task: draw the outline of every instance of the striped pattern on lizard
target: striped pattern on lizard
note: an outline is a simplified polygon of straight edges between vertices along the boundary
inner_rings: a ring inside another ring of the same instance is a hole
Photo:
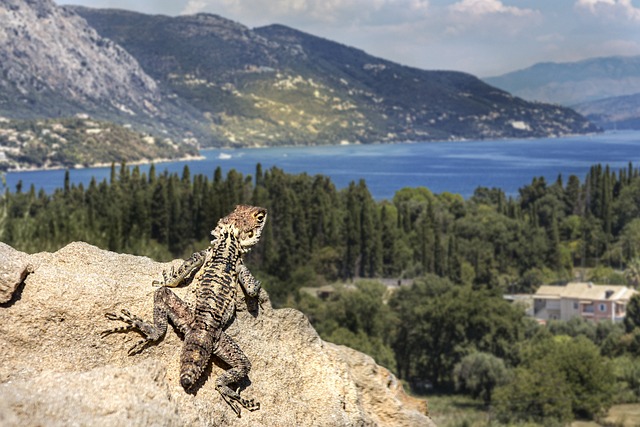
[[[256,297],[260,290],[260,282],[255,279],[243,263],[242,258],[259,240],[267,218],[267,209],[239,204],[234,211],[219,221],[212,233],[213,239],[210,246],[205,250],[195,253],[180,266],[177,271],[163,272],[164,282],[153,282],[162,285],[154,294],[154,314],[153,324],[146,322],[124,309],[119,313],[106,313],[107,319],[126,323],[128,325],[107,330],[102,333],[103,337],[115,332],[138,331],[145,336],[128,351],[130,355],[139,352],[149,343],[160,340],[166,332],[169,319],[185,337],[180,361],[180,383],[185,390],[189,391],[203,373],[212,355],[217,356],[231,367],[216,379],[216,389],[239,417],[242,406],[251,411],[259,409],[261,404],[251,399],[244,399],[229,386],[246,377],[251,368],[250,362],[235,342],[223,331],[234,315],[237,289],[239,283],[248,296]],[[169,289],[189,281],[197,285],[195,305],[193,309]]]

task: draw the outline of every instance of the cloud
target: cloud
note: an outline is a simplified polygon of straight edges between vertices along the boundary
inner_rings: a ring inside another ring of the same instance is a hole
[[[459,36],[471,34],[489,41],[494,42],[505,36],[513,37],[539,24],[543,18],[541,13],[536,10],[505,5],[501,0],[461,0],[447,6],[446,27],[446,34],[452,36]]]
[[[640,22],[640,8],[633,5],[631,0],[577,0],[575,3],[575,7],[583,10],[587,10],[596,17],[601,17],[607,19],[624,19],[637,22]]]
[[[279,22],[287,24],[299,23],[333,25],[351,25],[355,23],[369,25],[385,25],[392,21],[401,22],[405,20],[423,16],[429,12],[429,0],[272,0],[268,2],[261,0],[188,0],[181,14],[191,14],[201,12],[210,12],[240,20],[251,25],[261,25]]]
[[[463,0],[453,4],[449,8],[452,12],[473,15],[502,14],[517,16],[528,16],[537,13],[531,9],[520,8],[513,6],[506,6],[499,0]]]

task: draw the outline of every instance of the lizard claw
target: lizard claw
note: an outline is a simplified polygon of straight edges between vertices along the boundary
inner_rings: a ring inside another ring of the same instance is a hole
[[[225,401],[233,410],[236,414],[239,419],[241,415],[241,406],[251,411],[260,410],[260,403],[256,402],[252,399],[248,399],[242,398],[239,394],[240,387],[235,392],[226,386],[216,386],[217,390]]]
[[[143,339],[139,341],[136,344],[130,348],[127,353],[130,356],[141,352],[146,344],[152,340],[149,339]]]

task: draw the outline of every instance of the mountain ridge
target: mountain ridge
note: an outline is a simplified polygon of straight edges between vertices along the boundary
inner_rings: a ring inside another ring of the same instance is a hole
[[[640,130],[640,93],[619,96],[601,99],[576,105],[574,108],[594,123],[606,129],[631,129]]]
[[[597,130],[575,112],[555,106],[529,103],[489,86],[470,74],[448,71],[427,71],[409,67],[371,56],[364,51],[278,24],[252,29],[217,15],[205,14],[171,17],[150,15],[120,10],[69,7],[85,18],[103,36],[117,42],[138,59],[141,65],[159,82],[203,112],[217,141],[226,145],[291,145],[354,142],[368,143],[413,140],[433,140],[546,136],[588,132]],[[159,42],[163,40],[162,51],[156,48]]]
[[[88,115],[93,119],[128,126],[139,132],[193,147],[194,139],[203,147],[235,147],[389,142],[543,137],[592,132],[599,130],[575,111],[557,106],[528,102],[488,85],[470,74],[450,71],[425,71],[371,56],[364,51],[277,24],[252,29],[218,15],[202,14],[180,16],[150,15],[115,9],[92,9],[76,6],[57,7],[52,0],[4,0],[0,5],[0,13],[4,18],[0,27],[0,118],[30,120]]]
[[[580,61],[562,63],[548,62],[539,63],[527,68],[498,76],[484,79],[488,83],[494,85],[526,99],[544,102],[556,103],[571,107],[603,128],[623,128],[640,129],[640,99],[633,96],[640,93],[640,56],[612,56],[591,58]]]

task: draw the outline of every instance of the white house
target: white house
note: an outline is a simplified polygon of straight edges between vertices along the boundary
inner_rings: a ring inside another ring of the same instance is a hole
[[[597,321],[605,320],[620,321],[625,317],[626,307],[631,297],[638,292],[625,286],[615,285],[596,285],[592,283],[578,282],[580,283],[569,283],[563,286],[542,285],[533,296],[534,300],[533,308],[535,318],[544,321],[555,319],[568,320],[576,316]]]

